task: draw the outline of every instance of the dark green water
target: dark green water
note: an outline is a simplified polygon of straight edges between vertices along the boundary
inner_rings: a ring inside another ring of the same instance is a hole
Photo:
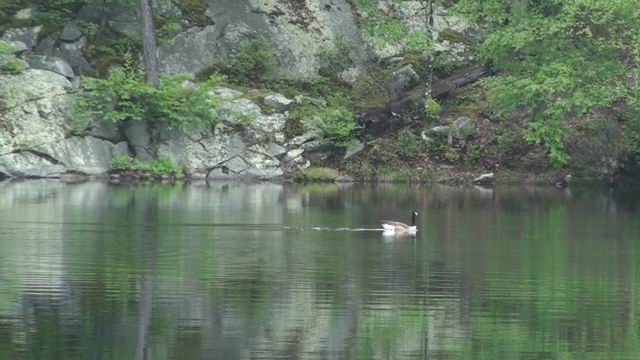
[[[70,185],[35,181],[0,184],[0,359],[538,359],[639,359],[640,355],[640,200],[639,194],[611,192],[604,190],[501,188],[494,191],[475,188],[429,188],[248,185],[204,185],[123,188],[94,183]],[[382,217],[407,221],[413,208],[420,212],[416,238],[387,238],[377,231],[350,231],[377,228]]]

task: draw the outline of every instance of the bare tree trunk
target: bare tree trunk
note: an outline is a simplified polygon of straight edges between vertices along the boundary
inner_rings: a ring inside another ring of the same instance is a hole
[[[159,84],[159,80],[157,60],[157,49],[154,25],[152,14],[151,0],[140,0],[143,28],[142,36],[143,40],[143,56],[147,82],[156,88]]]
[[[433,16],[435,4],[435,0],[424,0],[428,1],[428,5],[425,1],[425,19],[428,35],[428,36],[433,47],[434,39],[433,31],[434,27],[434,21]],[[432,98],[433,67],[433,48],[429,52],[427,56],[427,76],[425,90],[425,100],[428,100]]]

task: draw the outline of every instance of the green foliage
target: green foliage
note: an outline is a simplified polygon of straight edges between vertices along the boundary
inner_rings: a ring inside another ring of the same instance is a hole
[[[211,21],[205,14],[208,8],[208,6],[206,2],[202,0],[172,0],[172,2],[181,9],[183,15],[190,24],[194,26],[203,27],[211,24]]]
[[[483,154],[483,150],[481,146],[477,144],[469,144],[466,148],[466,157],[465,159],[468,164],[473,164],[479,162],[481,159]]]
[[[335,146],[347,146],[355,140],[356,131],[361,127],[357,124],[354,113],[350,110],[351,101],[347,96],[341,93],[338,93],[327,98],[327,104],[323,106],[317,105],[308,100],[305,101],[292,110],[291,115],[292,119],[300,121],[304,128],[317,132],[321,136],[321,140],[327,144]]]
[[[81,20],[75,20],[76,25],[77,25],[82,29],[84,34],[89,37],[95,37],[98,33],[100,29],[98,24],[97,24],[93,22]]]
[[[13,54],[14,48],[10,43],[0,40],[0,74],[16,74],[20,73],[26,69],[26,65],[25,62],[17,58]]]
[[[322,167],[312,167],[300,171],[294,175],[294,180],[300,182],[331,182],[335,180],[339,175],[337,171],[333,169]]]
[[[172,3],[175,7],[179,7],[180,11],[166,11],[161,14],[155,13],[154,17],[156,28],[156,34],[159,41],[165,42],[173,38],[184,29],[181,24],[186,21],[189,27],[204,27],[213,23],[206,15],[208,6],[204,0],[161,0],[168,3]]]
[[[317,76],[304,81],[287,79],[271,79],[265,80],[264,85],[267,89],[284,94],[285,96],[294,97],[303,94],[313,97],[325,97],[344,90],[344,87],[327,77],[323,76]]]
[[[374,40],[375,44],[379,49],[389,44],[395,44],[403,40],[406,35],[406,30],[403,23],[400,20],[385,16],[368,17],[365,28],[367,32]]]
[[[566,130],[565,126],[561,122],[541,121],[536,121],[529,123],[529,127],[524,132],[524,139],[531,143],[542,144],[547,152],[550,160],[557,165],[562,165],[566,164],[568,159],[567,155],[564,151],[563,136]]]
[[[269,69],[271,69],[275,62],[273,52],[269,44],[266,39],[261,37],[246,42],[242,45],[235,56],[232,60],[228,72],[230,79],[240,82],[248,80],[255,81],[262,78]]]
[[[428,120],[432,120],[437,119],[441,111],[441,107],[439,103],[434,99],[433,98],[429,98],[425,100],[424,107],[424,112],[425,116]]]
[[[369,13],[374,12],[377,8],[377,0],[357,0],[355,1],[357,8],[366,13]]]
[[[423,140],[417,135],[412,132],[407,130],[400,133],[398,137],[399,149],[399,153],[403,159],[409,162],[415,162],[425,151],[425,144]]]
[[[636,158],[640,158],[640,69],[637,69],[634,78],[634,82],[633,97],[626,108],[621,113],[621,118],[625,125],[624,140],[624,146],[626,151],[631,154],[634,154]]]
[[[568,160],[563,150],[563,123],[570,117],[581,117],[598,108],[613,108],[614,104],[623,104],[622,108],[631,104],[634,97],[634,82],[629,80],[629,74],[638,71],[640,56],[640,33],[637,28],[639,0],[625,1],[596,1],[586,0],[530,2],[517,2],[462,0],[455,6],[472,21],[480,23],[485,29],[486,39],[481,45],[478,52],[483,59],[490,61],[501,76],[487,79],[484,83],[491,93],[492,104],[496,115],[501,116],[524,110],[531,113],[533,122],[524,135],[528,141],[544,144],[550,158],[555,164],[563,164]]]
[[[522,148],[522,144],[524,141],[520,132],[510,128],[500,128],[495,143],[490,149],[490,153],[501,163],[507,163],[512,160],[515,153]]]
[[[229,82],[243,86],[259,84],[266,82],[265,75],[271,69],[275,63],[275,59],[272,48],[266,39],[262,37],[246,41],[238,50],[235,55],[231,59],[219,58],[215,59],[210,65],[196,74],[196,79],[206,79],[213,74],[222,74],[226,76]]]
[[[355,106],[359,108],[380,108],[386,106],[388,98],[388,89],[385,80],[392,72],[394,68],[392,67],[384,67],[380,64],[370,64],[363,69],[362,73],[358,78],[353,86],[352,92]]]
[[[433,52],[433,44],[431,38],[425,32],[417,31],[412,31],[406,38],[405,43],[405,47],[407,51],[423,55]]]
[[[182,169],[177,165],[169,158],[165,156],[160,156],[159,158],[151,163],[148,168],[149,173],[154,177],[167,176],[179,177],[182,173]]]
[[[0,55],[11,54],[12,54],[14,49],[12,45],[10,43],[0,40]]]
[[[139,54],[142,47],[140,38],[124,37],[117,37],[115,38],[101,38],[87,44],[84,50],[84,54],[90,58],[94,58],[98,59],[95,71],[99,78],[106,76],[111,65],[124,65],[129,68],[133,69],[139,67],[132,54]]]
[[[324,47],[320,48],[316,55],[321,65],[320,72],[326,73],[329,77],[342,72],[354,64],[349,55],[349,48],[343,37],[338,35],[334,39],[333,47]]]
[[[412,31],[408,33],[408,29],[396,14],[400,12],[403,5],[403,0],[394,0],[391,4],[387,4],[386,10],[378,9],[378,0],[356,0],[355,5],[364,15],[362,19],[361,26],[372,41],[376,48],[382,49],[388,46],[393,46],[404,43],[405,50],[409,53],[425,56],[433,52],[433,41],[429,33],[421,31]]]
[[[74,108],[75,116],[88,122],[92,119],[99,118],[114,122],[119,122],[127,120],[138,121],[161,121],[167,123],[170,127],[185,130],[191,125],[201,125],[215,123],[219,120],[215,111],[220,101],[208,95],[208,91],[221,81],[221,77],[214,77],[208,81],[199,85],[196,89],[184,89],[182,83],[190,78],[186,74],[162,79],[159,87],[155,88],[147,84],[141,74],[130,69],[116,69],[105,79],[99,79],[83,77],[84,90],[75,97]]]
[[[26,0],[11,0],[13,1],[0,0],[0,35],[7,29],[20,27],[27,26],[31,25],[29,21],[22,21],[15,18],[14,15],[20,10],[30,6],[29,2]]]
[[[138,160],[131,157],[132,156],[124,155],[122,156],[114,157],[111,162],[111,169],[120,171],[133,170],[139,170],[144,166]]]
[[[27,67],[26,63],[22,60],[15,57],[11,55],[3,55],[7,56],[6,60],[0,59],[0,74],[18,74],[24,71]]]
[[[633,154],[638,158],[640,158],[640,110],[634,117],[627,122],[625,130],[625,135],[624,140],[625,150],[630,153]]]
[[[184,130],[190,125],[197,125],[214,124],[219,121],[215,110],[220,104],[220,100],[214,98],[209,95],[208,91],[221,82],[221,77],[214,77],[206,82],[201,84],[195,89],[183,89],[183,82],[189,80],[190,75],[182,75],[163,79],[160,86],[155,93],[150,104],[150,113],[151,119],[160,119],[168,123],[171,127]]]
[[[111,163],[111,169],[121,172],[125,172],[129,171],[138,173],[144,176],[148,176],[156,178],[166,176],[177,178],[182,177],[182,169],[169,158],[165,156],[161,156],[156,160],[148,164],[143,164],[138,160],[127,155],[114,157]]]
[[[36,23],[42,25],[42,29],[39,35],[42,39],[58,31],[61,31],[66,24],[74,19],[78,11],[85,6],[89,6],[99,11],[103,12],[107,5],[103,4],[101,1],[81,0],[36,0],[32,2],[38,7],[35,19]]]
[[[182,27],[179,22],[179,19],[172,17],[155,16],[154,18],[156,27],[156,33],[157,39],[161,42],[165,42],[173,38],[182,31]]]

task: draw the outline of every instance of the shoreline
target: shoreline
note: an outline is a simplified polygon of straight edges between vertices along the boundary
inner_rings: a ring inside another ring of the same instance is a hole
[[[103,182],[116,185],[130,185],[181,184],[207,183],[214,184],[234,183],[241,184],[327,184],[350,185],[405,185],[412,186],[441,185],[459,187],[478,186],[482,187],[507,186],[533,186],[561,188],[575,186],[593,186],[614,188],[634,183],[620,179],[614,180],[594,179],[576,179],[570,182],[563,181],[568,174],[560,171],[554,172],[539,173],[501,170],[495,172],[494,180],[485,182],[474,182],[475,178],[485,173],[477,171],[465,170],[459,171],[448,170],[444,171],[429,171],[420,175],[399,171],[393,174],[382,174],[367,178],[352,177],[348,175],[340,175],[332,179],[311,179],[303,180],[298,176],[287,176],[274,179],[237,178],[221,179],[209,179],[197,177],[192,178],[186,177],[179,178],[164,176],[160,177],[138,176],[126,176],[110,174],[98,175],[70,174],[62,174],[57,177],[10,177],[0,178],[0,182],[23,182],[35,180],[39,181],[43,180],[71,184],[89,182]]]

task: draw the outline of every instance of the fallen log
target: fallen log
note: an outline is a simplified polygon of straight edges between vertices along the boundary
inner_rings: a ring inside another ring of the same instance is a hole
[[[432,96],[435,98],[443,97],[455,89],[470,83],[477,81],[477,80],[490,74],[490,69],[486,66],[477,64],[455,73],[443,80],[436,82],[432,87]]]
[[[374,124],[384,122],[393,116],[415,106],[421,106],[424,100],[424,93],[414,93],[395,101],[390,102],[380,107],[363,109],[360,117],[364,123]],[[489,67],[477,64],[459,71],[446,78],[435,83],[432,87],[432,96],[437,99],[445,96],[455,89],[474,82],[483,77],[489,75],[491,71]]]

